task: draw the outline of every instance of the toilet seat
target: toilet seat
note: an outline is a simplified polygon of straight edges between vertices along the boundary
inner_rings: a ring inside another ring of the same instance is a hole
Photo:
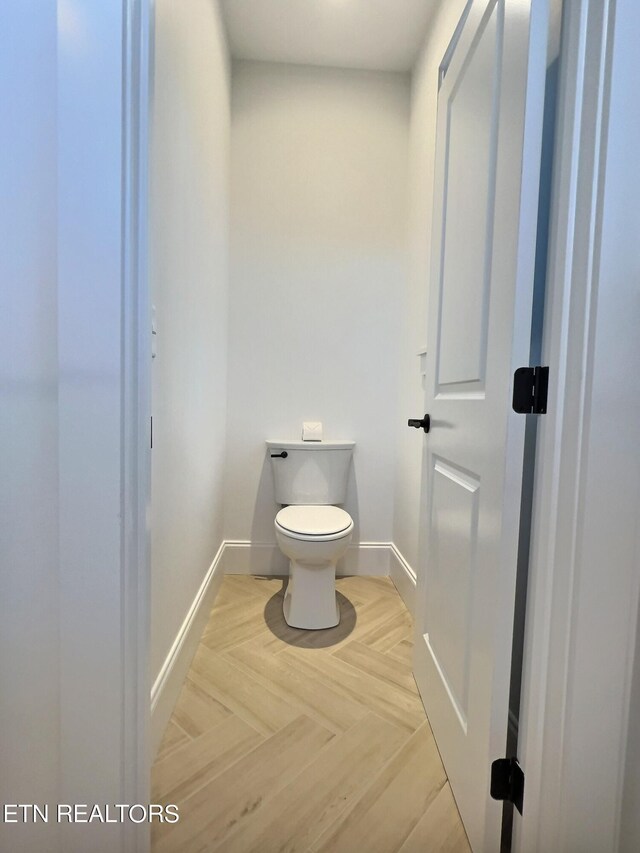
[[[319,630],[336,626],[340,620],[340,610],[336,596],[335,581],[337,563],[346,554],[352,538],[354,524],[349,514],[335,505],[324,504],[320,505],[288,505],[279,511],[274,522],[276,541],[282,553],[289,558],[289,578],[283,602],[283,612],[286,623],[292,627],[308,630]]]
[[[342,538],[350,534],[353,528],[353,521],[347,512],[338,507],[330,505],[292,505],[283,508],[277,514],[275,520],[276,527],[285,535],[296,539],[312,541],[329,541]]]

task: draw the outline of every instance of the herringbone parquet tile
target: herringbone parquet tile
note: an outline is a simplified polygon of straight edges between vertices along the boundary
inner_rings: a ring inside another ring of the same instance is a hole
[[[282,617],[283,580],[276,578],[226,576],[152,770],[152,801],[180,805],[180,823],[154,825],[153,853],[445,853],[470,853],[466,837],[411,673],[412,621],[390,580],[379,577],[338,578],[341,625],[325,631],[306,632],[288,627]]]

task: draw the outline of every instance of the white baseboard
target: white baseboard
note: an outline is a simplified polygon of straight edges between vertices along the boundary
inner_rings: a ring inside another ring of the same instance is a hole
[[[226,540],[222,560],[225,574],[283,575],[288,573],[288,560],[280,551],[277,545],[269,543],[265,544],[253,543],[248,540],[238,541]],[[389,576],[390,543],[366,542],[350,546],[344,558],[339,562],[337,572],[338,576],[349,575]]]
[[[202,633],[224,575],[223,555],[225,550],[225,543],[223,542],[205,576],[151,690],[151,743],[152,757],[156,756],[157,750],[187,674]]]
[[[222,560],[225,574],[246,575],[250,574],[271,576],[288,574],[288,561],[276,545],[268,543],[263,544],[253,543],[249,540],[225,540]]]
[[[405,605],[412,615],[414,615],[416,591],[416,573],[407,562],[395,545],[391,542],[390,547],[390,565],[389,574]]]

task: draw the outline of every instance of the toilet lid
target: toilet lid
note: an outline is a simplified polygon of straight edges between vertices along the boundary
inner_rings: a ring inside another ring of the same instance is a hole
[[[335,506],[306,506],[288,506],[280,510],[276,516],[276,522],[282,527],[294,533],[311,536],[323,536],[338,533],[346,529],[353,523],[349,513]]]

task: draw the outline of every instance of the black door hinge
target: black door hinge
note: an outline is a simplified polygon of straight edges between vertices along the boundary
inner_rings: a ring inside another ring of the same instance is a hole
[[[546,414],[547,406],[549,367],[535,366],[537,367],[522,367],[515,370],[513,389],[513,411],[522,414]]]
[[[521,815],[523,813],[524,773],[516,757],[498,759],[492,762],[491,769],[490,794],[493,799],[512,802]]]

